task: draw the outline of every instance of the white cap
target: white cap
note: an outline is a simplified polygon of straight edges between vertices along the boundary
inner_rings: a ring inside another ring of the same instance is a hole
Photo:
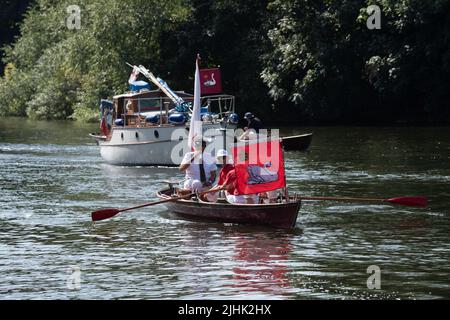
[[[227,157],[229,156],[227,150],[221,149],[217,151],[216,157]]]

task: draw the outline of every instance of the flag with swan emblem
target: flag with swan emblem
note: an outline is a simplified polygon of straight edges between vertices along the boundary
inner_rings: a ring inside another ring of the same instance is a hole
[[[214,68],[210,69],[201,69],[200,71],[201,85],[201,91],[202,95],[205,95],[218,94],[222,93],[222,86],[221,73],[219,68]]]

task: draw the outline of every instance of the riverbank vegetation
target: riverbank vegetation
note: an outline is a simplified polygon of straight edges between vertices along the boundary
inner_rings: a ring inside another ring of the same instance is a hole
[[[289,124],[408,123],[424,124],[450,123],[450,0],[365,1],[361,0],[178,0],[165,1],[149,0],[106,0],[101,2],[93,0],[77,1],[80,8],[80,29],[67,28],[67,7],[75,2],[71,0],[31,0],[19,28],[7,31],[19,35],[12,41],[7,36],[3,52],[4,74],[0,81],[0,115],[26,116],[35,118],[60,119],[72,118],[84,121],[98,118],[98,100],[126,91],[130,69],[124,62],[144,65],[169,83],[173,89],[192,91],[194,62],[197,51],[202,55],[202,67],[221,66],[225,91],[237,96],[237,107],[240,112],[253,111],[266,121]],[[366,8],[374,3],[381,9],[380,29],[369,29],[366,24],[370,16]]]

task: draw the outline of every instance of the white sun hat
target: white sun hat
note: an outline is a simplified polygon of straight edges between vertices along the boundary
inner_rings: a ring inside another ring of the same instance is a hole
[[[227,151],[228,150],[222,149],[221,149],[217,151],[216,157],[228,157],[229,155]]]

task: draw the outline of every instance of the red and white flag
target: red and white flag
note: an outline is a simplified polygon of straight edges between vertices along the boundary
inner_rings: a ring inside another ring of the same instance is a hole
[[[132,72],[128,81],[129,84],[131,84],[136,81],[140,73],[139,69],[137,67],[133,67],[133,68]]]
[[[219,68],[214,68],[212,69],[204,69],[200,70],[201,86],[201,92],[203,95],[216,94],[222,93],[222,86],[221,73]]]
[[[235,161],[236,183],[235,187],[239,194],[243,195],[250,194],[255,194],[285,188],[286,184],[284,164],[283,154],[280,141],[276,138],[275,140],[248,144],[234,147],[232,150]]]
[[[193,110],[191,115],[189,132],[188,139],[188,145],[191,150],[193,149],[193,143],[195,138],[203,136],[202,135],[201,109],[201,88],[200,84],[199,61],[200,58],[198,54],[196,61],[196,66],[194,88],[194,101]]]

